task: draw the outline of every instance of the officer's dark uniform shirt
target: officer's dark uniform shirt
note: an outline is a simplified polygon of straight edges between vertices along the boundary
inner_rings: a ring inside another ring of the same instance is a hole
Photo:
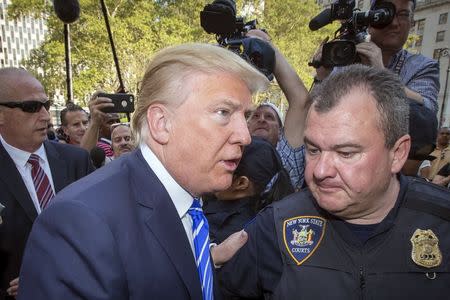
[[[400,175],[400,191],[395,206],[381,223],[374,228],[365,242],[343,221],[327,213],[319,207],[308,190],[298,192],[264,209],[247,228],[249,239],[242,249],[227,263],[221,268],[220,275],[221,285],[232,294],[248,298],[265,296],[266,299],[436,299],[444,299],[450,295],[450,194],[446,189],[425,183],[421,180]]]

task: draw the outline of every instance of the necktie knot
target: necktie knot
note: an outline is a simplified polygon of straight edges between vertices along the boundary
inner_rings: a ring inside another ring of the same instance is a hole
[[[43,210],[46,207],[49,201],[54,195],[49,179],[45,173],[45,171],[41,167],[39,161],[39,156],[35,154],[31,154],[27,162],[31,164],[31,174],[37,197],[40,205]]]
[[[35,154],[31,154],[28,160],[28,164],[29,163],[31,164],[33,168],[37,166],[39,166],[39,156]]]
[[[194,198],[193,202],[191,206],[188,211],[189,215],[190,213],[191,217],[194,217],[203,216],[203,213],[202,208],[200,202],[201,201],[197,198]]]

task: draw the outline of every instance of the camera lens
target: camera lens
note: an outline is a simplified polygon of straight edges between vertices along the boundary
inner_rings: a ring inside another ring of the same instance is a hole
[[[354,62],[356,55],[356,47],[354,42],[346,40],[337,40],[328,43],[324,45],[323,52],[323,62],[324,66],[343,66],[348,65]]]

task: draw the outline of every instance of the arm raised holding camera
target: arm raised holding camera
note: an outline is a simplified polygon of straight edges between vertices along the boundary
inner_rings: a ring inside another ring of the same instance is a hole
[[[108,117],[102,110],[109,107],[113,107],[114,105],[111,100],[111,99],[103,97],[98,97],[98,94],[102,93],[101,91],[97,91],[92,95],[91,99],[88,104],[90,113],[90,120],[89,125],[81,141],[80,146],[88,151],[92,150],[96,145],[99,138],[99,132],[101,125],[105,122]]]
[[[256,30],[250,30],[246,35],[251,37],[255,37],[263,40],[270,44],[275,52],[275,62],[274,75],[279,85],[289,104],[286,114],[284,125],[284,133],[290,145],[294,148],[300,147],[303,143],[303,131],[307,110],[309,104],[308,99],[308,92],[305,86],[295,70],[289,63],[282,53],[272,44],[269,36],[265,31],[254,29]]]

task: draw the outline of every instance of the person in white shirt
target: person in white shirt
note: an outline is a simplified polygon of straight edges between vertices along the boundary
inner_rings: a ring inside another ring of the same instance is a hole
[[[0,72],[0,201],[5,207],[1,214],[3,222],[0,226],[0,299],[9,299],[17,294],[19,271],[26,242],[33,223],[39,213],[50,204],[53,196],[66,186],[91,172],[93,168],[87,151],[71,146],[47,141],[47,128],[50,120],[49,109],[51,103],[48,98],[41,83],[26,70],[14,68],[2,68]]]

